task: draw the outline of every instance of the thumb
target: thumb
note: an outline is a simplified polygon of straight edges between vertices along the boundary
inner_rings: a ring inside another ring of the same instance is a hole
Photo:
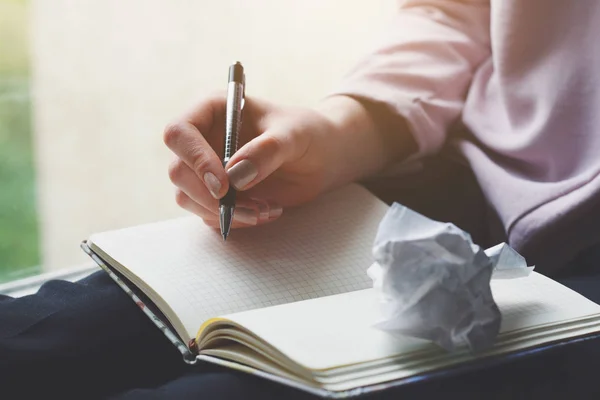
[[[308,138],[306,135],[296,134],[288,131],[284,133],[279,132],[267,131],[247,143],[239,150],[234,155],[226,167],[228,177],[231,185],[237,190],[246,190],[253,187],[262,181],[278,169],[284,163],[293,161],[300,158],[305,152],[308,146]]]

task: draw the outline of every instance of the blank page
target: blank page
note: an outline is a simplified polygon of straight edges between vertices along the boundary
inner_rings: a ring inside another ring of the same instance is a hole
[[[372,327],[381,317],[377,293],[373,288],[359,291],[281,306],[229,315],[227,319],[234,321],[248,329],[301,365],[312,370],[318,370],[362,363],[421,350],[438,350],[440,354],[446,354],[426,340],[392,334]],[[491,285],[494,298],[500,309],[502,316],[501,333],[522,331],[528,328],[544,326],[551,332],[553,325],[594,315],[600,318],[600,306],[568,288],[533,271],[529,277],[509,280],[493,280]],[[561,337],[575,336],[582,333],[574,329]],[[465,353],[458,351],[457,356]]]
[[[389,207],[365,189],[357,185],[350,185],[327,194],[305,206],[285,211],[278,221],[257,227],[234,230],[224,243],[218,231],[208,227],[197,217],[189,217],[97,234],[90,237],[90,247],[104,257],[134,282],[142,281],[167,303],[180,320],[169,318],[183,340],[190,340],[206,319],[237,312],[368,288],[372,284],[365,271],[372,263],[371,249],[379,223]],[[156,302],[152,293],[146,293]]]

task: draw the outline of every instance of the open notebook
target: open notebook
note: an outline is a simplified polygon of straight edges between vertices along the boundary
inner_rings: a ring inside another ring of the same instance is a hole
[[[82,244],[85,251],[119,283],[177,346],[188,362],[209,361],[248,372],[322,395],[344,396],[382,388],[434,371],[447,370],[452,366],[588,335],[600,331],[600,306],[536,272],[522,279],[493,281],[492,290],[503,316],[501,332],[495,347],[475,356],[464,348],[450,354],[424,340],[390,335],[371,327],[379,318],[377,297],[366,271],[372,262],[371,249],[378,225],[389,207],[358,185],[350,185],[327,194],[306,206],[288,211],[276,222],[258,227],[233,231],[225,244],[218,232],[205,226],[199,218],[189,217],[96,234]]]

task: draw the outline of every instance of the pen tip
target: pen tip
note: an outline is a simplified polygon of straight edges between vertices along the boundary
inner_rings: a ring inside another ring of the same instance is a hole
[[[227,237],[227,233],[223,232],[222,235],[224,241],[226,241]]]

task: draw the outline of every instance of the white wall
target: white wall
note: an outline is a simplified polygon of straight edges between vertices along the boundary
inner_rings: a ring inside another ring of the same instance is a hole
[[[170,0],[31,0],[34,115],[43,260],[46,270],[87,262],[79,248],[79,242],[93,232],[181,215],[173,200],[173,190],[167,176],[167,166],[172,157],[162,144],[162,130],[165,125],[206,93],[226,87],[227,66],[238,59],[247,67],[248,94],[288,103],[310,105],[335,86],[341,76],[370,45],[394,11],[395,0],[251,0]]]

